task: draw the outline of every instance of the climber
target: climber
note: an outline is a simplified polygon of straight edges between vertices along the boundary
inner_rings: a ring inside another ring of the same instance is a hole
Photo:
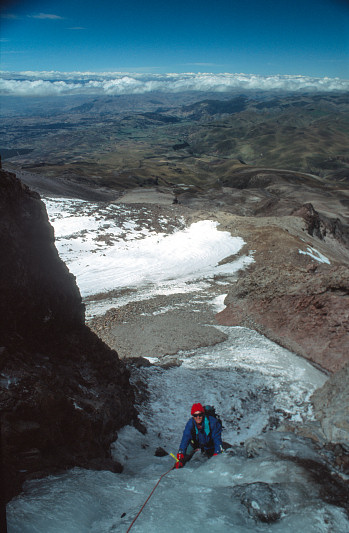
[[[222,441],[221,437],[222,427],[221,421],[215,415],[214,407],[209,409],[206,405],[206,413],[204,408],[201,403],[194,403],[191,409],[192,418],[190,418],[185,427],[177,456],[176,468],[182,468],[186,462],[190,460],[194,453],[199,449],[208,457],[216,456],[222,452]],[[213,416],[210,413],[212,408]]]

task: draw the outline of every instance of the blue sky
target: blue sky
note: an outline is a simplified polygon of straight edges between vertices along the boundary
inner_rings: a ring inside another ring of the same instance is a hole
[[[9,71],[93,71],[146,72],[153,73],[180,72],[243,73],[265,75],[285,74],[349,79],[349,4],[344,0],[291,0],[287,1],[255,0],[185,0],[121,0],[39,0],[35,1],[8,1],[2,9],[1,32],[2,70]]]

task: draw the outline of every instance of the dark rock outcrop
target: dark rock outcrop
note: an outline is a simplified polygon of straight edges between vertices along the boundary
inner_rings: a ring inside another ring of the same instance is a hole
[[[337,488],[342,492],[338,484],[336,490],[332,482],[336,479],[333,476],[334,471],[341,474],[349,475],[349,362],[342,369],[330,376],[323,386],[315,390],[310,399],[313,407],[314,419],[303,420],[302,424],[292,421],[284,421],[279,430],[295,433],[300,438],[311,439],[317,448],[321,450],[322,457],[327,457],[329,464],[327,469],[319,468],[314,461],[308,462],[307,468],[314,473],[323,487],[323,491],[328,497],[336,499]],[[347,509],[349,502],[349,483],[344,479],[343,489]],[[304,463],[304,458],[297,457],[298,464]]]
[[[136,420],[137,414],[134,407],[134,392],[129,382],[129,373],[115,351],[111,350],[85,325],[84,308],[74,277],[59,257],[54,244],[54,233],[49,223],[45,207],[39,196],[28,189],[11,173],[0,171],[0,286],[1,290],[0,309],[0,392],[2,451],[4,467],[5,495],[7,500],[18,493],[24,480],[74,466],[120,471],[122,466],[111,459],[110,446],[117,436],[117,430],[126,424]]]
[[[327,217],[323,213],[320,217],[320,213],[316,211],[311,203],[305,203],[299,208],[295,209],[292,213],[292,215],[301,217],[305,221],[308,234],[312,236],[315,236],[322,240],[328,235],[334,238],[345,245],[349,245],[349,234],[348,229],[344,227],[338,217],[334,218]]]
[[[38,194],[30,190],[11,174],[2,171],[0,175],[0,204],[1,222],[0,231],[1,269],[0,288],[1,292],[0,311],[2,318],[0,328],[2,343],[8,344],[8,339],[14,339],[14,334],[30,339],[32,346],[37,340],[40,346],[44,339],[49,340],[54,333],[74,329],[84,325],[84,308],[74,277],[59,257],[54,244],[54,231],[48,220],[46,210]]]
[[[341,445],[346,452],[347,469],[349,473],[349,363],[335,374],[320,388],[315,391],[311,398],[314,408],[316,419],[320,422],[321,428],[327,441]]]
[[[336,460],[335,454],[327,448],[311,440],[308,436],[302,435],[293,429],[286,430],[281,428],[276,431],[269,431],[258,436],[247,439],[244,446],[248,459],[253,460],[258,457],[267,463],[277,463],[281,460],[283,464],[282,471],[291,473],[297,467],[297,477],[289,476],[287,483],[281,476],[280,480],[274,481],[245,483],[234,487],[231,492],[232,499],[240,502],[248,514],[258,522],[272,523],[290,514],[305,512],[312,500],[317,505],[320,498],[325,504],[341,507],[348,511],[349,507],[348,492],[349,487],[347,479],[343,478],[343,470]],[[303,424],[296,423],[297,429],[302,429]]]

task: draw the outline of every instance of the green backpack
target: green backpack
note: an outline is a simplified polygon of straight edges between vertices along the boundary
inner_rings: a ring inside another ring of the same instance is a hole
[[[216,412],[215,407],[211,405],[205,405],[204,408],[206,417],[207,416],[211,416],[217,419],[217,420],[223,428],[223,426],[222,421],[220,417]]]

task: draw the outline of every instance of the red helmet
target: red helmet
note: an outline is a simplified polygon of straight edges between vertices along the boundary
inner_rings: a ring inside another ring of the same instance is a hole
[[[191,415],[192,415],[196,412],[200,412],[204,413],[205,412],[204,408],[201,403],[194,403],[191,409]]]

